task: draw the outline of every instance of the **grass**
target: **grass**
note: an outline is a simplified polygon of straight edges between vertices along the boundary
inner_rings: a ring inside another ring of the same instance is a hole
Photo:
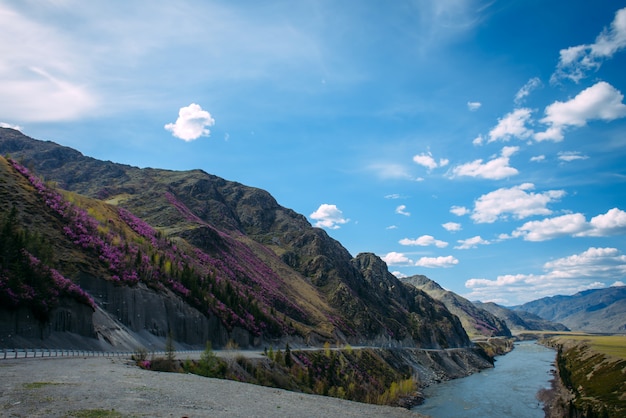
[[[60,385],[63,383],[47,382],[31,382],[29,383],[25,383],[24,382],[23,387],[27,389],[38,389],[46,386],[55,385]]]
[[[64,417],[70,418],[68,417],[77,418],[120,418],[124,416],[115,410],[97,409],[87,409],[83,410],[72,411]]]
[[[613,357],[626,360],[626,335],[613,335],[609,336],[601,335],[577,334],[569,334],[565,335],[560,335],[554,339],[565,340],[571,340],[587,342],[592,350],[605,355],[609,357]]]

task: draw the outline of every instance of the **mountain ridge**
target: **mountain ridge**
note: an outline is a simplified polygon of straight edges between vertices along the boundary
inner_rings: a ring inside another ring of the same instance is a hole
[[[181,172],[149,168],[143,169],[94,159],[70,148],[29,138],[17,131],[3,128],[0,132],[0,153],[8,155],[44,178],[51,187],[68,190],[75,204],[82,204],[101,218],[93,228],[107,230],[107,215],[115,225],[121,225],[119,235],[130,234],[127,227],[146,225],[155,231],[132,239],[142,244],[134,244],[138,276],[157,270],[169,295],[166,299],[176,307],[191,304],[204,311],[207,323],[213,321],[213,329],[204,323],[204,336],[209,327],[221,335],[216,345],[238,333],[238,343],[243,346],[260,344],[255,330],[259,324],[273,325],[261,332],[261,338],[295,338],[310,342],[330,340],[357,343],[366,342],[439,348],[469,346],[470,342],[458,319],[440,303],[421,291],[403,284],[388,271],[384,262],[371,253],[354,256],[321,229],[312,227],[305,217],[279,205],[268,192],[225,180],[200,170]],[[145,283],[159,291],[161,284],[140,279],[127,287],[111,286],[111,273],[99,271],[97,281],[79,267],[66,265],[70,277],[94,292],[106,290],[107,297],[124,299],[126,293]],[[220,303],[224,304],[238,327],[215,325]],[[157,337],[174,328],[175,318],[171,316],[160,319]],[[123,328],[134,324],[131,316],[117,317],[117,326]],[[217,278],[216,284],[200,285],[207,273]],[[120,219],[126,210],[132,217],[131,221]],[[111,301],[95,300],[101,308]],[[132,265],[131,256],[125,253],[125,263]],[[195,291],[197,304],[190,296]],[[150,254],[144,263],[139,259]],[[144,306],[140,311],[149,316]]]

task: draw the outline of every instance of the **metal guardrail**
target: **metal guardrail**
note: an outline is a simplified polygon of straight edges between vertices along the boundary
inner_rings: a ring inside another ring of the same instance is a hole
[[[91,357],[112,357],[129,358],[139,353],[136,351],[101,351],[70,349],[2,349],[0,352],[0,360],[5,359],[48,358]],[[176,354],[194,354],[201,353],[201,351],[184,350],[180,351],[176,350]],[[147,352],[148,356],[157,355],[165,355],[165,351]]]

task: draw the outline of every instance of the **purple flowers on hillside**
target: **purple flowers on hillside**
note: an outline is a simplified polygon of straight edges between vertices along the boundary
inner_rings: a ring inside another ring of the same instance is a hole
[[[306,314],[282,293],[280,277],[246,245],[237,239],[214,229],[168,191],[164,197],[180,212],[185,219],[206,228],[211,228],[221,242],[210,255],[196,248],[189,249],[183,240],[176,244],[164,238],[150,225],[124,208],[117,208],[117,215],[129,228],[120,227],[107,209],[92,207],[89,211],[67,201],[62,194],[45,184],[42,180],[14,161],[10,161],[14,168],[28,179],[45,203],[64,223],[63,232],[73,243],[84,251],[93,255],[109,272],[110,280],[122,284],[133,285],[141,281],[158,290],[169,289],[187,300],[198,309],[217,316],[228,328],[241,327],[257,335],[264,331],[276,335],[295,332],[293,325],[285,322],[285,315],[276,315],[276,310],[306,323]],[[77,286],[54,270],[49,270],[57,289],[94,306],[92,299]],[[6,294],[12,297],[25,299],[32,293],[26,286],[22,289],[8,289]],[[0,271],[0,287],[5,282]],[[100,221],[90,214],[96,214]],[[46,267],[32,260],[42,268]]]

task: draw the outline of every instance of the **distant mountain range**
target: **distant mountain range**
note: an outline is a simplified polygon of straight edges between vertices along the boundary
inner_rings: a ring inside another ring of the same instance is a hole
[[[617,286],[608,288],[587,290],[570,296],[557,296],[544,298],[513,307],[516,312],[523,311],[532,313],[549,320],[561,323],[573,330],[591,332],[620,333],[626,333],[626,286]]]
[[[515,310],[504,307],[491,302],[486,303],[478,302],[473,302],[476,306],[489,312],[501,319],[506,323],[510,330],[516,333],[523,331],[568,331],[568,328],[562,324],[550,321],[531,313],[520,310]]]

